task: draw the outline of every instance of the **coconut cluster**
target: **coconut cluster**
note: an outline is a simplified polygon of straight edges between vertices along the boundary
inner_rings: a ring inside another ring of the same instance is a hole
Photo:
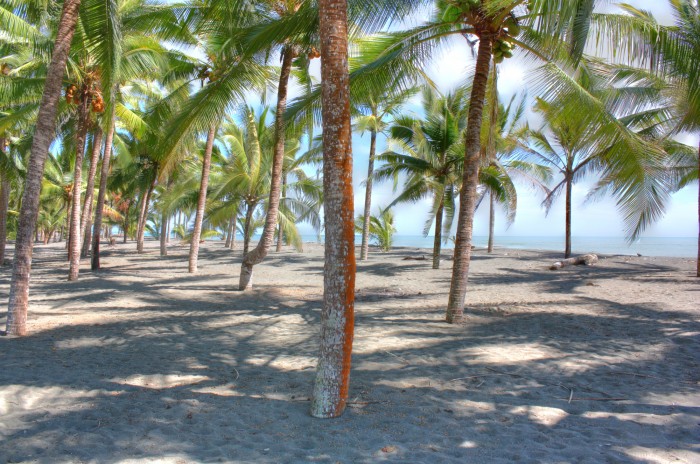
[[[321,56],[321,54],[319,50],[312,46],[308,52],[308,54],[307,54],[309,59],[313,59],[320,58]]]
[[[105,108],[105,104],[102,96],[100,92],[96,89],[90,91],[91,101],[91,108],[94,113],[100,113],[104,112]],[[70,104],[72,103],[77,104],[81,104],[81,97],[78,91],[78,87],[74,84],[70,84],[66,89],[65,93],[66,103]]]

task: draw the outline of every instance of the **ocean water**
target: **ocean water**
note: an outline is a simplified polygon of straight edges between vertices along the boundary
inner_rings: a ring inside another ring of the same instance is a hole
[[[643,237],[630,244],[624,237],[572,237],[572,253],[586,253],[591,252],[601,254],[624,255],[661,256],[670,257],[683,257],[692,258],[697,257],[697,237]],[[557,251],[564,251],[564,237],[529,237],[495,236],[494,245],[499,248]],[[420,235],[395,235],[394,240],[394,246],[401,247],[433,248],[433,236],[424,237]],[[474,236],[473,245],[486,248],[488,239],[486,236]],[[311,235],[301,236],[305,242],[319,242],[318,237]],[[449,242],[442,247],[448,249],[453,248],[453,243]],[[361,244],[361,236],[356,235],[356,244]]]

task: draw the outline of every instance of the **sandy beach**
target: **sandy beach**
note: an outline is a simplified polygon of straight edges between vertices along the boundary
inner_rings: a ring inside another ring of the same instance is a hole
[[[560,254],[500,249],[490,255],[478,249],[473,256],[465,324],[452,326],[443,322],[452,263],[445,258],[442,270],[432,271],[428,251],[403,248],[387,253],[372,252],[368,262],[358,263],[355,338],[349,409],[339,420],[319,420],[309,417],[309,397],[315,369],[323,275],[323,251],[320,245],[306,245],[304,252],[273,253],[256,270],[253,292],[236,292],[241,250],[230,252],[219,242],[206,242],[200,252],[199,274],[187,274],[187,246],[171,245],[168,258],[158,257],[157,243],[148,241],[145,255],[136,255],[134,243],[104,247],[103,270],[92,274],[86,260],[78,282],[68,282],[63,243],[35,247],[28,337],[18,339],[0,338],[0,462],[76,463],[305,462],[352,463],[385,462],[450,463],[700,463],[700,284],[691,259],[609,256],[594,266],[547,270]],[[10,267],[0,272],[1,325],[4,329]],[[403,260],[425,254],[427,261]]]

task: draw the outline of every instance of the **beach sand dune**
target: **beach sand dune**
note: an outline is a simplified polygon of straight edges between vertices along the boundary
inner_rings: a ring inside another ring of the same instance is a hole
[[[79,282],[66,282],[67,264],[61,244],[35,247],[28,337],[17,339],[0,338],[0,462],[171,463],[208,462],[275,463],[279,462],[568,463],[700,463],[700,288],[692,260],[617,256],[601,258],[597,266],[547,270],[560,254],[502,249],[491,255],[477,249],[472,262],[466,323],[454,327],[443,322],[451,263],[446,258],[440,271],[430,270],[430,261],[403,261],[427,252],[410,248],[371,254],[369,261],[358,263],[355,342],[349,407],[341,419],[313,420],[308,412],[317,352],[323,276],[323,249],[309,244],[303,252],[274,253],[256,269],[254,292],[236,292],[241,251],[230,252],[217,242],[207,242],[201,249],[198,275],[187,274],[186,246],[172,246],[167,258],[159,258],[155,242],[148,242],[147,254],[137,255],[132,244],[107,247],[100,273],[82,272]],[[7,302],[10,269],[1,269],[0,298]]]

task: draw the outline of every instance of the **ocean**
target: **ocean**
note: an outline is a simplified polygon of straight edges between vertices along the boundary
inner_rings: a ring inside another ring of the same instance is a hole
[[[643,237],[630,244],[624,237],[572,237],[572,253],[590,253],[621,255],[633,255],[679,257],[693,258],[697,257],[697,237]],[[529,237],[495,236],[494,243],[497,248],[559,251],[564,252],[564,237]],[[433,248],[433,236],[424,237],[420,235],[395,235],[394,240],[394,246],[401,247]],[[485,236],[474,236],[473,245],[477,247],[486,247],[489,238]],[[313,235],[302,235],[304,242],[319,242],[318,238]],[[453,243],[449,242],[442,247],[448,249],[453,248]],[[356,242],[358,246],[361,242],[361,236],[356,235]]]

